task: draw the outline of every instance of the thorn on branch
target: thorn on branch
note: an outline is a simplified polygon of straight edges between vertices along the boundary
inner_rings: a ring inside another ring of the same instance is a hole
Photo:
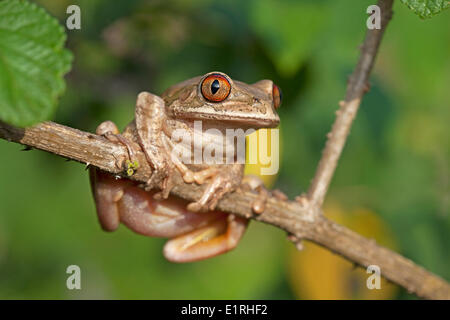
[[[278,189],[275,189],[271,191],[272,195],[277,199],[283,201],[287,201],[288,199],[288,197],[285,193]]]
[[[306,194],[304,193],[303,193],[300,195],[295,197],[295,201],[301,205],[303,207],[307,207],[309,204],[309,199],[308,199]]]
[[[303,242],[301,238],[293,234],[288,234],[287,239],[293,243],[298,251],[302,251],[304,248]]]

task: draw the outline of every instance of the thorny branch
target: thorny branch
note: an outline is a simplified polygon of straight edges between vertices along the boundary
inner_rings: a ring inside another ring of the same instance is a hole
[[[378,3],[381,13],[381,29],[377,29],[369,30],[363,43],[361,49],[361,56],[355,69],[349,80],[346,92],[345,100],[340,102],[340,109],[335,112],[337,116],[330,133],[320,161],[315,176],[308,192],[308,197],[317,207],[321,207],[341,154],[343,149],[353,121],[360,105],[363,94],[369,90],[369,78],[381,40],[387,25],[392,17],[392,8],[393,0],[383,0]]]
[[[380,0],[378,4],[382,13],[382,30],[369,30],[361,50],[361,56],[356,68],[349,81],[345,101],[341,102],[334,125],[328,139],[314,179],[307,196],[299,197],[300,201],[285,201],[269,197],[265,212],[259,215],[253,214],[250,204],[256,199],[257,195],[249,191],[239,190],[225,196],[218,204],[218,209],[273,225],[286,231],[295,243],[303,239],[312,241],[349,260],[364,267],[374,264],[380,267],[382,275],[389,280],[405,288],[410,292],[427,299],[450,299],[450,285],[444,280],[419,266],[402,256],[378,245],[374,240],[365,238],[343,226],[337,224],[324,217],[321,211],[321,207],[354,118],[364,93],[368,88],[368,80],[383,33],[392,14],[392,0]],[[126,147],[111,142],[100,136],[74,129],[51,122],[44,122],[30,128],[22,129],[0,122],[0,138],[52,153],[93,166],[117,175],[127,177],[125,172],[118,168],[117,164],[120,159],[127,157]],[[184,183],[178,175],[172,194],[190,201],[197,201],[203,192],[204,186]],[[152,173],[142,152],[138,152],[137,159],[141,166],[131,178],[138,181],[147,182]]]

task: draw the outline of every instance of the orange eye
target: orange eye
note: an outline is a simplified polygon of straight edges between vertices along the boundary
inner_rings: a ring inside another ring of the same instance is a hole
[[[201,91],[204,98],[209,101],[214,102],[221,102],[227,98],[231,90],[231,86],[227,78],[219,74],[211,74],[202,81],[201,86]]]
[[[273,96],[273,101],[275,109],[277,109],[280,107],[282,100],[282,94],[281,90],[277,85],[273,84],[272,94]]]

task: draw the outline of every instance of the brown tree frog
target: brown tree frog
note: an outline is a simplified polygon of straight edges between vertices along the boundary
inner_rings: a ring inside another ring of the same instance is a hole
[[[235,190],[242,183],[244,164],[237,161],[235,139],[227,138],[227,129],[244,129],[274,128],[280,123],[276,110],[281,105],[281,91],[271,80],[262,80],[251,85],[232,80],[228,75],[220,72],[213,72],[181,82],[167,89],[160,97],[144,91],[138,95],[134,118],[121,135],[113,122],[107,121],[99,125],[96,132],[115,142],[127,145],[131,160],[138,147],[143,152],[154,171],[148,185],[158,184],[161,191],[147,190],[131,180],[120,179],[94,168],[90,168],[90,179],[100,224],[104,230],[113,231],[122,223],[137,233],[148,236],[170,238],[163,250],[165,258],[174,262],[187,262],[200,260],[226,252],[234,248],[245,231],[248,223],[247,219],[215,210],[216,204],[227,193]],[[178,172],[186,183],[208,184],[206,190],[198,201],[188,204],[184,200],[169,196],[173,183],[173,176]],[[220,145],[215,150],[234,150],[232,157],[235,161],[230,163],[230,154],[213,154],[214,159],[224,160],[211,163],[195,160],[195,151],[204,152],[210,149],[213,144]],[[248,178],[248,185],[256,189],[262,187],[260,182]],[[180,148],[188,155],[182,159],[173,151]],[[181,137],[184,142],[174,141],[174,133],[185,132]],[[201,134],[200,145],[192,142],[197,134]],[[256,212],[261,211],[261,203],[252,205]]]

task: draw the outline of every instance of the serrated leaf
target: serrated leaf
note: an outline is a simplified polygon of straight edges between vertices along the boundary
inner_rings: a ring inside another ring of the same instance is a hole
[[[430,18],[435,15],[446,9],[450,6],[450,2],[447,0],[400,0],[423,19]]]
[[[57,99],[65,89],[64,74],[70,70],[72,58],[72,54],[64,46],[66,35],[63,27],[42,8],[23,0],[6,0],[0,2],[0,119],[16,126],[27,126],[48,119],[55,111],[57,104]]]

